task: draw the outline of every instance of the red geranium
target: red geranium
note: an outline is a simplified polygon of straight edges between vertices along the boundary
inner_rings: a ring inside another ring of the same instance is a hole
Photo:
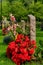
[[[29,54],[32,54],[30,55],[34,54],[35,50],[34,52],[34,48],[32,48],[29,50]]]
[[[25,36],[21,34],[18,34],[18,35],[15,41],[9,43],[6,53],[8,58],[10,58],[18,65],[19,65],[24,62],[26,61],[30,61],[32,59],[32,55],[35,53],[36,43],[34,40],[30,41],[31,40],[27,37],[29,36]]]

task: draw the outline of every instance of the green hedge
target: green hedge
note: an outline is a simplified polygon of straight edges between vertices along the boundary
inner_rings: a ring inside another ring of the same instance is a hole
[[[38,32],[36,34],[37,37],[43,37],[43,31],[42,33]]]
[[[40,28],[41,26],[41,22],[38,22],[37,20],[36,24],[36,28]]]

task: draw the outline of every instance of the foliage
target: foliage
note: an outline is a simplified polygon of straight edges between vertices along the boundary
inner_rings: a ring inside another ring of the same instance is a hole
[[[41,27],[41,31],[43,31],[43,22],[41,22],[41,26],[39,27]]]
[[[10,10],[9,2],[7,1],[2,1],[2,16],[7,16],[8,18]]]
[[[23,5],[23,3],[19,1],[13,1],[12,4],[12,12],[16,18],[17,20],[26,19],[27,13],[27,11]]]
[[[20,33],[18,34],[23,33],[22,29],[19,27],[17,27],[16,29],[17,33]]]
[[[2,3],[2,15],[7,16],[8,18],[9,14],[9,13],[13,13],[17,20],[18,21],[20,21],[22,19],[27,20],[27,15],[30,14],[32,14],[37,17],[36,18],[39,22],[41,20],[42,22],[43,18],[43,0],[37,0],[39,1],[33,0],[3,0]],[[0,3],[0,16],[1,14],[1,1]],[[1,15],[0,17],[1,19]]]
[[[7,0],[11,3],[12,3],[13,0]]]
[[[43,4],[41,2],[37,2],[37,3],[30,5],[29,9],[28,9],[30,14],[34,14],[32,15],[36,16],[37,21],[43,20]]]
[[[30,4],[31,4],[35,1],[33,0],[22,0],[22,2],[23,2],[25,7],[28,8]]]
[[[25,26],[25,34],[29,36],[30,33],[28,32],[30,31],[28,26]]]
[[[41,60],[43,57],[43,41],[41,40],[40,39],[39,43],[38,47],[37,47],[35,55],[37,58],[37,60]]]
[[[36,27],[36,28],[40,28],[41,26],[41,22],[38,22],[37,20]]]

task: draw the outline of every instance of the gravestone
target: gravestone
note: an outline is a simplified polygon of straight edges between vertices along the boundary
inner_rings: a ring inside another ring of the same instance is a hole
[[[36,20],[35,16],[32,15],[28,15],[30,27],[30,40],[35,40],[36,42]]]

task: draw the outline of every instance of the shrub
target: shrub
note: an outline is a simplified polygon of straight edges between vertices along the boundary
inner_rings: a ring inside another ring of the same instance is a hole
[[[20,34],[21,33],[23,33],[22,29],[19,27],[17,27],[16,30],[16,32]]]
[[[29,14],[34,14],[32,15],[36,16],[37,21],[39,21],[43,20],[43,4],[42,3],[37,1],[35,4],[31,4],[28,9],[30,10],[28,10]]]
[[[22,19],[26,20],[27,18],[27,10],[23,5],[23,3],[19,1],[13,1],[12,4],[11,8],[12,6],[12,12],[16,18],[17,21],[20,21]]]
[[[22,34],[18,34],[16,40],[12,42],[9,43],[6,53],[7,57],[11,59],[18,65],[20,65],[26,61],[30,61],[31,60],[33,55],[34,55],[36,46],[36,42],[34,40],[30,41],[31,40],[27,37],[29,36],[25,36]]]
[[[43,31],[43,22],[41,22],[41,26],[39,27],[41,27],[41,31]]]
[[[38,22],[37,20],[36,24],[36,28],[40,28],[41,26],[41,22]]]

